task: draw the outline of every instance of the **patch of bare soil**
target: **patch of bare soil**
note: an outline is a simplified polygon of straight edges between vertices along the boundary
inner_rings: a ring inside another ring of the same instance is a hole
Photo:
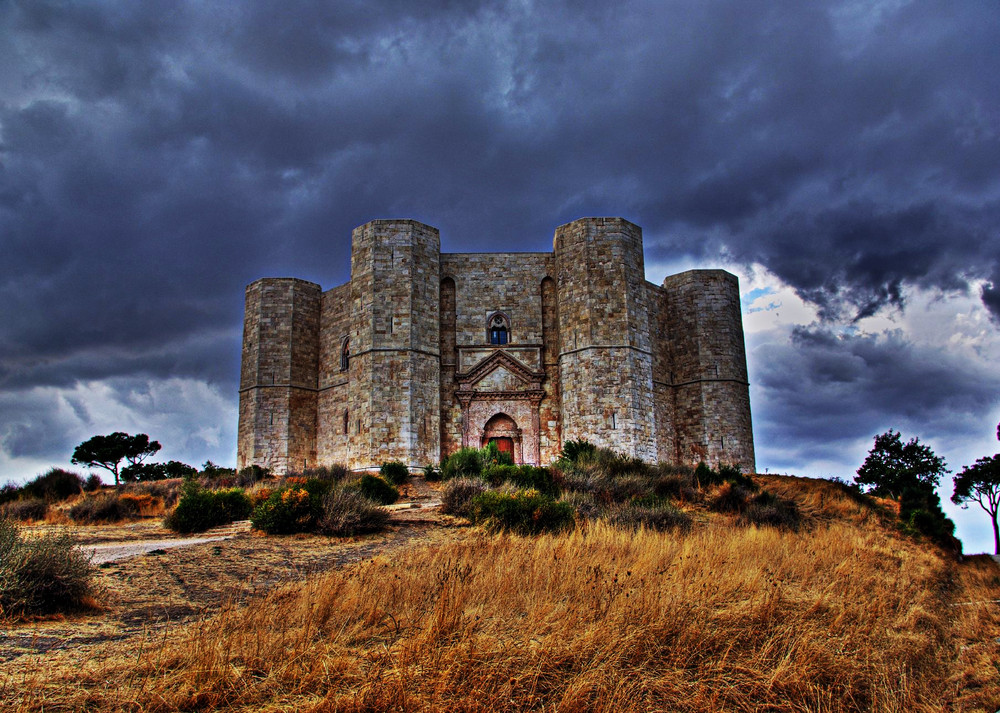
[[[99,564],[95,575],[100,611],[20,624],[0,624],[0,665],[12,672],[20,667],[26,676],[38,667],[50,670],[127,654],[136,655],[148,642],[168,639],[179,625],[207,619],[227,601],[246,602],[283,583],[378,556],[399,557],[409,548],[461,538],[469,531],[454,519],[439,513],[434,491],[421,481],[403,490],[405,499],[392,509],[391,528],[384,533],[354,538],[333,538],[317,535],[267,536],[249,529],[248,523],[238,523],[204,533],[204,537],[226,537],[179,547],[182,538],[156,524],[147,522],[98,527],[48,526],[65,529],[87,547],[129,547],[129,557]],[[149,548],[149,543],[176,545]]]

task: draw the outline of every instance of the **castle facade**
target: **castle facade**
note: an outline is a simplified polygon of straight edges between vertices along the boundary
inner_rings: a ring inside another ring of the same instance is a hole
[[[375,220],[353,230],[350,282],[325,291],[317,284],[294,278],[264,278],[247,286],[239,402],[238,468],[257,464],[281,473],[335,463],[368,470],[395,459],[415,468],[434,463],[463,446],[481,447],[493,440],[519,463],[548,464],[557,458],[564,442],[582,439],[649,461],[731,463],[753,471],[754,457],[746,362],[737,277],[722,270],[692,270],[668,277],[660,287],[645,280],[641,228],[621,218],[583,218],[557,228],[551,253],[441,253],[438,229],[410,220]]]

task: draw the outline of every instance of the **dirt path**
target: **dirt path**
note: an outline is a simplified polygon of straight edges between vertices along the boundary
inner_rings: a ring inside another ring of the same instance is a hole
[[[95,554],[97,598],[105,611],[0,627],[0,663],[5,667],[76,665],[136,650],[148,641],[174,635],[181,625],[209,617],[226,601],[246,602],[284,583],[379,556],[397,557],[407,549],[464,537],[470,530],[440,512],[432,490],[422,483],[404,490],[405,500],[392,508],[391,528],[381,534],[352,538],[333,538],[308,534],[274,537],[251,531],[248,523],[238,523],[205,533],[199,538],[111,539],[103,535],[83,547]],[[139,528],[134,532],[156,536],[155,528]]]

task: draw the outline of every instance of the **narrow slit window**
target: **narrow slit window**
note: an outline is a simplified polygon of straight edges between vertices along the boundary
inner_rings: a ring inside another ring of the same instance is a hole
[[[348,370],[350,354],[350,349],[349,338],[345,338],[343,342],[340,363],[340,369],[342,372]]]

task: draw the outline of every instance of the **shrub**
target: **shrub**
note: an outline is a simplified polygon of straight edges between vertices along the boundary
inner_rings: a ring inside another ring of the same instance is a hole
[[[709,509],[716,512],[723,513],[741,513],[747,508],[749,499],[751,494],[747,489],[741,486],[725,482],[709,503]]]
[[[84,480],[83,488],[85,492],[94,492],[101,489],[103,485],[103,482],[99,475],[92,473]]]
[[[164,521],[165,526],[174,531],[182,533],[199,532],[213,527],[231,522],[235,519],[245,519],[250,513],[250,502],[245,493],[239,489],[215,491],[205,490],[193,481],[185,483],[182,495],[175,509]]]
[[[14,524],[0,517],[0,614],[15,616],[56,612],[81,607],[90,593],[92,569],[89,558],[76,548],[72,539],[65,535],[45,535],[24,540]]]
[[[440,481],[442,477],[441,471],[432,464],[429,464],[423,467],[423,474],[425,481],[432,482]]]
[[[16,500],[8,502],[0,506],[0,518],[5,518],[24,522],[36,520],[43,520],[46,516],[48,509],[48,503],[44,500],[40,498],[30,498],[28,499]]]
[[[641,527],[653,530],[662,531],[675,529],[686,530],[690,529],[691,523],[691,517],[668,503],[652,504],[642,504],[630,503],[612,507],[609,511],[607,518],[610,524],[621,529],[637,530]]]
[[[379,477],[368,474],[366,474],[361,477],[357,488],[361,495],[374,502],[383,505],[391,504],[397,501],[399,496],[399,492],[396,488]]]
[[[694,472],[694,480],[696,485],[701,488],[712,487],[710,486],[726,483],[741,487],[750,492],[756,492],[758,488],[749,475],[743,474],[740,465],[732,465],[720,464],[717,471],[712,469],[704,462],[700,462]]]
[[[533,489],[548,495],[558,497],[560,490],[554,479],[552,470],[525,464],[520,466],[498,464],[485,466],[480,476],[493,486],[508,482],[522,489]]]
[[[234,479],[236,486],[243,488],[250,487],[261,481],[269,479],[273,477],[271,470],[255,464],[245,467],[239,471]]]
[[[20,486],[10,482],[9,482],[0,487],[0,505],[15,500],[20,496],[21,490]]]
[[[253,527],[269,534],[290,534],[312,530],[323,513],[323,498],[331,489],[330,483],[316,479],[309,479],[299,483],[290,483],[274,491],[262,502],[254,507],[250,515],[250,519]]]
[[[442,493],[442,499],[441,512],[448,514],[468,516],[471,511],[471,505],[473,498],[486,490],[486,486],[481,480],[468,478],[457,478],[447,482]]]
[[[176,480],[172,479],[170,482],[158,481],[130,484],[124,488],[124,493],[133,494],[143,496],[147,495],[160,500],[165,508],[169,508],[174,506],[180,497],[184,485]]]
[[[481,451],[481,458],[483,465],[514,465],[513,455],[509,452],[501,451],[496,442],[490,441]]]
[[[26,483],[21,489],[21,497],[44,499],[50,502],[61,501],[83,493],[83,479],[76,473],[60,469],[54,468]]]
[[[576,441],[566,441],[563,445],[559,458],[560,461],[566,464],[574,464],[584,458],[589,459],[594,455],[597,449],[594,445],[584,439]]]
[[[333,489],[323,497],[321,514],[316,525],[317,532],[334,536],[348,536],[379,531],[385,529],[389,521],[389,513],[383,508],[376,505],[356,491],[342,487]]]
[[[397,486],[403,484],[409,478],[409,471],[404,463],[397,461],[391,461],[382,464],[380,468],[380,476],[387,482]]]
[[[780,498],[765,491],[758,494],[751,499],[738,519],[738,523],[746,525],[768,526],[795,531],[799,530],[800,520],[798,510],[794,503]]]
[[[695,502],[699,500],[699,492],[694,486],[690,477],[682,474],[659,475],[654,481],[652,491],[658,498],[666,498],[688,502]]]
[[[474,448],[462,448],[445,458],[441,463],[441,470],[443,479],[478,477],[482,470],[483,464],[481,452]]]
[[[519,490],[515,492],[491,491],[483,492],[472,499],[470,517],[474,523],[483,525],[492,530],[509,531],[525,535],[538,534],[545,531],[559,531],[571,528],[574,524],[574,513],[570,505],[533,490]]]
[[[89,496],[72,506],[68,512],[69,518],[75,522],[91,524],[105,522],[117,522],[128,519],[139,517],[142,509],[143,499],[137,495],[109,493],[95,496]],[[151,503],[153,497],[146,494],[146,498]]]

